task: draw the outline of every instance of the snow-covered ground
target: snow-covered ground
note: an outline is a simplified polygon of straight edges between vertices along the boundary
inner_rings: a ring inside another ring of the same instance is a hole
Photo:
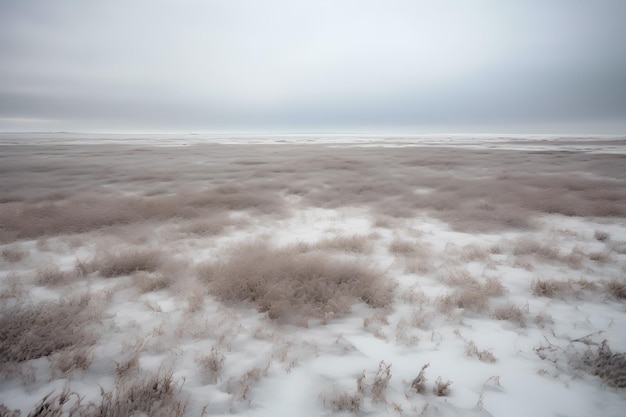
[[[623,416],[626,397],[626,138],[483,136],[378,137],[358,136],[249,136],[51,135],[3,134],[0,138],[1,201],[0,210],[0,404],[26,415],[42,402],[81,415],[225,415],[260,416],[386,415],[411,416]],[[330,293],[308,281],[337,282]]]

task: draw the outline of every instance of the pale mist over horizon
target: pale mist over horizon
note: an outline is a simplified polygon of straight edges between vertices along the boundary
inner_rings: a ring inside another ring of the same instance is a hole
[[[321,0],[316,1],[186,0],[181,1],[145,0],[94,2],[77,1],[10,0],[0,3],[0,132],[215,133],[365,133],[376,134],[507,133],[530,134],[626,134],[626,26],[622,24],[626,2],[618,0],[427,1]]]

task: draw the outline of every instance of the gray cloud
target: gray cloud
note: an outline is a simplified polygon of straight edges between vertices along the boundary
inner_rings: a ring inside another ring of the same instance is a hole
[[[308,2],[231,0],[165,2],[144,0],[99,2],[10,0],[0,3],[0,130],[272,130],[355,130],[400,128],[417,131],[534,131],[546,126],[566,133],[578,130],[626,133],[626,30],[619,19],[626,14],[626,3],[619,0],[416,1],[322,0]]]

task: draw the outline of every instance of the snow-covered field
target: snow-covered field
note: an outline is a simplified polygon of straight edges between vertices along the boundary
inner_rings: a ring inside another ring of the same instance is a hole
[[[403,416],[624,416],[626,397],[626,137],[487,136],[292,136],[1,134],[0,147],[0,415],[20,415],[175,416],[227,415],[264,416],[382,415]]]

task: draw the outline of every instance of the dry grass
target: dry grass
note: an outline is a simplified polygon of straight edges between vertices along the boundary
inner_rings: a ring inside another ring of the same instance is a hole
[[[35,282],[39,285],[46,286],[57,286],[67,284],[74,280],[76,278],[76,274],[74,272],[62,271],[56,264],[51,264],[37,269],[35,278]]]
[[[626,353],[620,352],[613,352],[605,341],[593,352],[590,348],[586,353],[585,361],[591,372],[606,381],[609,385],[618,388],[626,388]]]
[[[323,400],[325,405],[329,405],[332,411],[339,413],[340,412],[346,412],[357,413],[360,411],[362,400],[361,396],[358,393],[350,394],[346,392],[331,394],[328,398],[324,397]]]
[[[404,272],[410,274],[420,274],[424,275],[429,273],[433,271],[435,267],[432,261],[420,259],[411,258],[405,260],[405,265]]]
[[[596,262],[601,263],[605,263],[609,261],[610,257],[609,253],[605,252],[601,252],[597,251],[599,252],[590,252],[588,256],[590,260]]]
[[[118,382],[114,391],[106,391],[101,388],[101,400],[97,403],[82,404],[83,399],[77,392],[71,392],[67,385],[59,394],[50,393],[42,398],[29,413],[28,417],[61,417],[65,416],[86,417],[125,417],[132,416],[159,417],[183,417],[187,406],[187,401],[180,398],[179,388],[173,379],[172,371],[159,371],[134,380]]]
[[[60,351],[48,357],[52,372],[53,377],[58,378],[66,378],[77,371],[86,372],[93,361],[93,352],[87,348],[78,348],[70,351]]]
[[[499,279],[494,277],[488,277],[482,283],[465,270],[452,270],[445,274],[439,276],[439,280],[449,286],[457,287],[452,293],[446,294],[438,298],[437,302],[439,310],[445,313],[449,313],[455,308],[460,308],[478,313],[486,311],[489,306],[489,302],[490,298],[502,296],[507,292]]]
[[[356,235],[344,236],[335,236],[323,239],[317,242],[315,246],[319,249],[328,249],[337,251],[357,253],[365,254],[371,252],[372,248],[371,238],[367,235],[355,234]]]
[[[15,410],[11,410],[4,405],[0,403],[0,416],[5,417],[19,417],[21,416],[21,412],[19,409]]]
[[[251,397],[251,392],[254,387],[260,380],[268,375],[268,371],[271,364],[269,361],[265,368],[255,367],[247,371],[239,378],[235,387],[231,386],[232,378],[229,382],[227,390],[230,394],[234,394],[240,401],[246,401],[250,404],[252,400]]]
[[[396,255],[408,256],[414,254],[417,250],[415,242],[410,241],[397,238],[390,243],[388,250],[389,252]]]
[[[461,251],[461,259],[466,262],[474,262],[476,261],[485,262],[490,259],[490,253],[489,248],[484,247],[477,244],[468,244],[463,247]]]
[[[620,302],[626,298],[626,285],[618,274],[620,255],[626,253],[625,242],[615,241],[609,221],[593,234],[598,253],[566,252],[572,240],[545,242],[536,237],[507,241],[488,247],[475,244],[456,247],[456,259],[434,256],[425,239],[412,233],[416,222],[434,219],[446,222],[452,230],[498,232],[532,228],[542,213],[617,218],[626,216],[624,157],[617,155],[583,155],[573,152],[530,152],[442,148],[342,148],[289,146],[201,145],[190,148],[143,148],[92,145],[61,148],[34,143],[28,146],[3,146],[0,192],[0,242],[15,242],[2,247],[1,256],[6,268],[35,268],[34,259],[27,259],[31,243],[18,240],[38,239],[39,250],[62,251],[60,243],[74,240],[81,249],[107,234],[117,234],[124,247],[111,247],[91,261],[77,261],[77,275],[130,276],[123,284],[133,283],[141,292],[158,291],[179,284],[182,274],[168,272],[162,249],[139,246],[167,236],[182,239],[175,245],[215,256],[212,238],[247,216],[262,229],[266,220],[284,220],[286,201],[298,208],[352,208],[374,220],[376,226],[398,229],[379,233],[398,237],[385,250],[399,257],[409,273],[435,273],[418,281],[429,284],[441,265],[506,258],[497,255],[510,252],[528,269],[545,261],[571,267],[590,265],[591,280],[539,279],[531,285],[535,296],[602,295]],[[202,296],[209,291],[225,303],[247,302],[275,319],[305,323],[310,317],[323,321],[348,312],[354,303],[363,302],[377,308],[390,305],[394,293],[385,276],[359,260],[372,252],[372,237],[351,232],[304,248],[275,248],[259,242],[234,248],[205,269],[201,289],[195,294],[173,291],[175,301],[183,304],[181,324],[190,334],[215,337],[221,349],[236,340],[236,318],[216,324],[202,317],[213,314],[213,305],[204,309]],[[29,367],[19,361],[47,357],[54,375],[67,376],[90,368],[90,349],[76,342],[89,335],[91,306],[69,307],[70,302],[16,305],[26,294],[11,277],[3,280],[0,343],[3,358],[11,356],[11,365]],[[490,310],[491,302],[506,292],[500,280],[477,274],[452,273],[442,278],[450,294],[437,300],[439,309],[455,308],[492,313],[497,318],[520,324],[535,317],[538,327],[551,324],[546,314],[533,315],[513,304]],[[103,405],[91,408],[100,415],[175,415],[182,409],[166,405],[170,383],[156,384],[158,400],[143,381],[137,354],[115,366],[120,389],[103,395]],[[409,325],[427,328],[441,323],[430,298],[415,300],[413,317],[403,317],[395,329],[402,334]],[[199,371],[211,383],[219,381],[225,357],[214,349],[197,358]],[[377,379],[381,403],[391,396],[389,367],[382,367],[368,375],[367,395],[373,395]],[[40,285],[59,286],[74,280],[73,273],[43,266],[34,278]],[[334,410],[356,412],[371,398],[347,392],[330,401]],[[414,391],[446,393],[449,382],[425,383],[424,367],[414,382]],[[235,381],[243,399],[249,399],[251,385],[264,372],[256,368]],[[492,354],[467,341],[466,354],[490,363]],[[373,331],[393,330],[394,325],[367,318],[364,324]],[[611,274],[615,279],[605,283],[594,272]],[[561,236],[557,239],[579,239],[583,236]],[[154,408],[136,405],[148,401]],[[30,276],[20,278],[31,286]],[[50,288],[45,294],[66,289]],[[262,337],[271,342],[268,330]],[[130,409],[118,405],[135,403]],[[97,285],[115,285],[94,280]]]
[[[493,317],[498,320],[506,320],[516,324],[524,329],[526,326],[526,315],[523,309],[513,304],[506,304],[506,305],[496,308],[493,313]]]
[[[396,148],[332,148],[310,145],[305,152],[294,146],[262,147],[254,145],[196,145],[193,149],[148,147],[131,151],[115,146],[74,146],[59,153],[57,145],[33,144],[27,153],[21,146],[4,146],[0,207],[0,241],[82,232],[115,226],[174,219],[200,220],[220,216],[230,211],[247,211],[272,214],[284,212],[286,190],[296,190],[303,205],[331,208],[354,206],[367,208],[375,219],[410,218],[421,212],[448,223],[459,231],[493,231],[531,226],[538,213],[557,213],[569,216],[626,217],[626,192],[623,186],[623,162],[620,155],[594,155],[566,152],[520,152],[516,150],[457,149],[450,147],[423,147],[419,154]],[[216,229],[199,225],[198,231],[211,233]]]
[[[22,275],[11,272],[4,279],[3,285],[0,288],[0,300],[13,299],[20,300],[26,296],[27,292],[26,279]]]
[[[622,300],[626,299],[626,280],[617,280],[617,279],[605,283],[605,287],[607,292],[614,298]]]
[[[611,251],[616,253],[622,255],[626,254],[626,242],[620,241],[619,242],[615,242],[610,245],[610,249]]]
[[[4,261],[11,263],[15,263],[19,262],[26,257],[28,253],[22,249],[19,245],[11,245],[3,248],[0,253]]]
[[[610,234],[608,232],[599,230],[596,230],[594,233],[594,238],[599,241],[602,242],[606,241],[610,238]]]
[[[444,382],[440,376],[439,376],[435,382],[435,387],[434,385],[433,392],[438,396],[446,396],[449,394],[450,390],[450,385],[454,382],[449,380],[445,382]]]
[[[198,355],[195,360],[195,361],[199,366],[202,373],[207,379],[210,384],[216,384],[221,378],[221,372],[225,360],[225,356],[214,347],[212,347],[210,354]]]
[[[513,242],[513,254],[516,256],[534,256],[545,261],[555,261],[559,260],[561,256],[559,251],[556,249],[554,244],[542,243],[535,239],[528,237],[523,237]]]
[[[565,281],[560,281],[553,279],[536,279],[531,284],[531,288],[533,295],[547,297],[558,297],[562,298],[569,297],[576,297],[580,298],[590,294],[601,293],[603,287],[610,295],[611,291],[609,282],[597,282],[581,278],[576,280],[572,279]]]
[[[226,212],[217,212],[217,213],[191,220],[179,225],[178,230],[183,233],[187,233],[200,236],[214,236],[223,233],[227,227],[236,224],[242,223],[242,221],[234,221]]]
[[[231,210],[245,210],[280,211],[281,200],[273,196],[264,196],[244,188],[233,194],[200,188],[191,192],[182,188],[176,195],[164,195],[144,197],[114,193],[104,188],[101,193],[93,192],[79,192],[61,201],[21,202],[8,203],[3,205],[4,210],[0,210],[0,241],[12,241],[18,239],[27,239],[61,234],[82,233],[114,226],[124,226],[144,223],[148,221],[160,221],[172,219],[201,219],[194,225],[190,225],[191,229],[202,233],[219,233],[228,222],[223,212]],[[215,222],[206,219],[215,218]]]
[[[73,300],[72,301],[44,302],[37,304],[23,304],[13,307],[4,307],[0,316],[0,359],[3,363],[12,361],[21,362],[48,356],[54,353],[92,344],[95,340],[95,334],[88,331],[86,325],[93,319],[88,315],[93,314],[93,308],[89,303]]]
[[[134,350],[128,357],[123,360],[119,361],[115,361],[115,367],[114,369],[116,378],[119,380],[122,379],[127,378],[135,374],[139,371],[139,363],[140,353]]]
[[[426,369],[430,366],[430,364],[426,364],[424,365],[423,365],[419,373],[416,378],[414,378],[411,384],[411,389],[417,393],[422,394],[426,393],[426,380],[425,373]]]
[[[567,294],[571,292],[571,288],[569,287],[568,283],[551,279],[537,279],[532,282],[531,287],[532,292],[534,296],[553,297],[559,295]]]
[[[548,325],[554,324],[554,321],[551,315],[550,315],[545,311],[541,311],[536,315],[534,321],[532,322],[540,328],[543,329]]]
[[[315,318],[326,318],[343,314],[349,311],[353,303],[364,302],[374,308],[386,307],[392,300],[393,288],[389,281],[369,265],[361,262],[336,259],[320,253],[299,253],[292,248],[275,249],[262,242],[251,244],[245,244],[232,248],[224,260],[212,266],[201,268],[200,272],[210,285],[210,291],[224,302],[245,301],[254,303],[261,312],[267,312],[270,318],[287,320],[294,317]]]
[[[143,415],[149,417],[183,417],[188,402],[181,399],[178,386],[174,380],[172,371],[159,371],[127,383],[119,383],[114,392],[102,392],[102,402],[96,405],[92,414],[88,414],[85,416],[97,416],[118,417],[136,415]]]
[[[500,279],[495,277],[488,277],[484,279],[482,284],[477,278],[473,276],[466,270],[448,270],[446,274],[442,274],[438,276],[439,281],[449,286],[471,291],[482,293],[487,297],[495,297],[504,295],[506,291]]]
[[[472,341],[467,341],[465,345],[465,352],[466,356],[471,357],[476,357],[481,361],[491,363],[495,363],[496,359],[494,355],[488,350],[479,350],[475,343]]]
[[[153,292],[163,290],[169,288],[173,282],[171,275],[158,272],[147,272],[142,270],[132,275],[133,284],[143,293]]]
[[[474,291],[463,291],[461,290],[438,297],[436,301],[439,311],[445,314],[450,314],[455,308],[459,308],[478,313],[486,311],[489,306],[489,301],[487,296],[482,293]]]
[[[189,294],[186,298],[187,304],[185,310],[186,313],[192,314],[201,311],[204,306],[205,298],[204,300],[204,295],[201,291],[200,293],[195,293]]]
[[[372,397],[372,401],[375,403],[386,403],[386,393],[389,382],[391,378],[391,364],[387,364],[382,360],[379,365],[378,370],[374,378],[371,389]]]
[[[112,277],[129,275],[138,271],[154,272],[162,265],[165,254],[160,250],[153,248],[128,248],[114,253],[105,253],[98,256],[91,262],[91,268],[98,271],[103,277]]]

